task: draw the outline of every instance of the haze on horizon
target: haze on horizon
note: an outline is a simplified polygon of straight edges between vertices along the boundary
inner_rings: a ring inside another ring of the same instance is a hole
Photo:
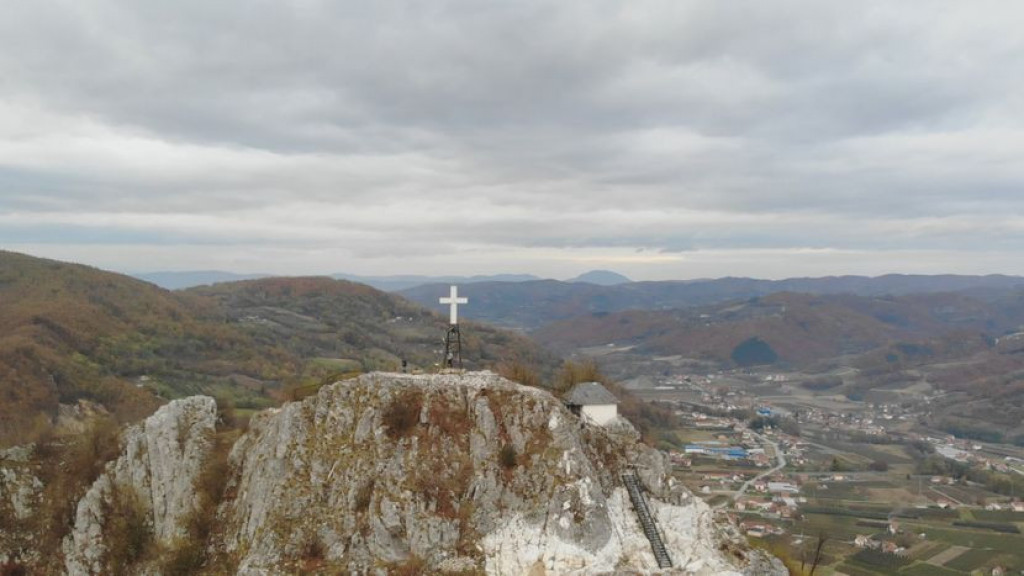
[[[997,1],[916,3],[791,1],[710,3],[686,0],[470,2],[197,2],[69,2],[5,2],[0,28],[0,248],[130,272],[210,269],[278,274],[460,274],[527,273],[563,279],[592,269],[611,269],[637,280],[732,276],[781,277],[889,273],[1024,273],[1024,38],[1024,5]]]

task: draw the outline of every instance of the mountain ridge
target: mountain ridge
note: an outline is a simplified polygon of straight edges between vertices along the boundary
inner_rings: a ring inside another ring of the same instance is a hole
[[[571,283],[587,283],[608,286],[630,283],[632,280],[625,276],[616,272],[608,270],[592,270],[576,277],[565,281]]]
[[[746,278],[676,281],[638,281],[612,286],[544,280],[515,283],[486,282],[468,285],[461,291],[479,305],[466,312],[466,317],[521,330],[534,330],[550,322],[597,313],[608,313],[634,309],[649,310],[685,308],[764,296],[779,292],[791,292],[815,294],[849,294],[861,296],[896,296],[919,293],[971,291],[997,298],[1008,291],[1024,285],[1024,277],[998,275],[976,276],[946,275],[904,275],[893,274],[878,277],[852,276],[766,280]],[[440,310],[434,295],[443,288],[439,285],[425,285],[401,291],[402,295],[429,308]]]
[[[527,274],[505,274],[464,276],[456,275],[429,276],[425,275],[393,275],[371,276],[341,273],[318,275],[340,280],[346,280],[368,285],[383,291],[394,292],[425,284],[449,283],[462,284],[497,281],[506,282],[515,282],[539,280],[538,276]],[[165,271],[138,273],[132,273],[131,276],[170,290],[180,290],[223,283],[269,278],[291,278],[308,277],[308,275],[277,275],[260,273],[246,274],[215,270],[201,270],[197,271]]]

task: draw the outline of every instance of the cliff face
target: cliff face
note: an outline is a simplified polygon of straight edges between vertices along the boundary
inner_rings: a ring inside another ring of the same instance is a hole
[[[138,538],[140,545],[152,543],[165,548],[174,546],[176,539],[185,536],[182,520],[194,510],[193,487],[209,451],[216,418],[216,403],[210,397],[192,397],[169,403],[140,425],[131,427],[125,432],[123,453],[95,482],[78,504],[72,533],[64,540],[65,566],[68,574],[103,574],[118,566],[111,566],[111,548],[124,548],[123,538]]]
[[[255,575],[299,572],[373,574],[507,574],[511,575],[637,573],[724,575],[743,573],[736,556],[718,551],[721,541],[708,508],[673,480],[664,455],[641,444],[628,424],[611,430],[583,426],[550,394],[485,373],[421,376],[374,373],[323,388],[317,395],[256,416],[230,450],[219,505],[208,510],[211,521],[201,547],[205,572]],[[193,491],[211,458],[216,410],[212,399],[198,397],[170,403],[144,423],[126,432],[122,456],[110,464],[79,503],[72,533],[63,542],[64,567],[68,574],[170,573],[168,559],[192,535],[188,527],[201,506]],[[621,474],[633,469],[651,497],[651,507],[676,568],[660,571],[622,484]],[[774,574],[770,566],[757,574]]]
[[[493,375],[480,373],[458,376],[407,376],[375,374],[326,388],[317,396],[259,418],[231,455],[239,472],[234,490],[238,496],[222,508],[227,550],[238,558],[241,574],[273,573],[300,562],[315,561],[357,572],[381,566],[426,565],[433,571],[476,569],[492,574],[524,574],[532,570],[566,573],[572,570],[611,571],[617,567],[654,568],[654,558],[633,517],[617,475],[631,464],[643,465],[648,487],[667,501],[656,510],[674,526],[680,566],[697,559],[714,574],[728,568],[713,550],[715,544],[707,510],[669,480],[661,456],[637,443],[634,434],[581,433],[580,424],[548,393],[514,384]]]

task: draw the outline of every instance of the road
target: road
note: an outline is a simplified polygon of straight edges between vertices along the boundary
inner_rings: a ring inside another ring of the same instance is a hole
[[[744,482],[732,495],[730,499],[719,503],[718,507],[724,506],[730,500],[734,501],[740,498],[752,483],[772,475],[781,470],[787,465],[784,453],[778,444],[769,440],[762,435],[751,431],[751,434],[758,438],[764,444],[769,446],[773,449],[777,459],[777,465],[774,467]]]

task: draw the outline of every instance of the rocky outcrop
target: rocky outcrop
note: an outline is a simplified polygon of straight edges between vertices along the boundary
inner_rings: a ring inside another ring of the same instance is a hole
[[[39,553],[28,528],[39,504],[43,486],[33,462],[34,445],[0,450],[0,567],[11,565],[30,564],[38,561]]]
[[[16,520],[24,520],[30,518],[37,503],[39,494],[43,486],[35,473],[32,463],[33,445],[22,447],[15,447],[0,451],[0,510],[4,517]]]
[[[158,545],[170,547],[176,538],[184,535],[182,520],[193,511],[193,485],[202,468],[211,444],[211,437],[215,430],[216,404],[211,397],[194,397],[170,402],[141,424],[128,428],[123,437],[124,453],[107,467],[78,504],[72,533],[64,540],[65,567],[68,573],[74,575],[112,573],[110,551],[125,545],[117,539],[126,537],[139,538],[138,530],[146,530],[150,539]],[[120,534],[110,528],[112,521],[124,522],[129,515],[139,515],[138,523],[126,527],[132,534]]]
[[[236,444],[231,457],[238,474],[230,488],[233,498],[221,507],[225,551],[236,559],[238,574],[275,574],[314,564],[347,573],[382,574],[401,568],[419,568],[423,573],[552,574],[594,574],[621,571],[652,573],[658,571],[650,546],[639,527],[619,478],[627,468],[636,467],[643,483],[656,498],[651,502],[678,568],[664,573],[706,575],[740,574],[717,549],[718,540],[709,509],[673,480],[663,455],[639,443],[633,431],[610,433],[598,428],[585,427],[548,393],[514,384],[487,372],[461,375],[419,375],[373,374],[324,388],[316,396],[254,418],[248,433]]]
[[[233,445],[226,464],[221,446],[230,446],[231,432],[214,437],[217,410],[212,398],[196,397],[171,402],[122,435],[123,453],[108,465],[77,504],[73,527],[53,561],[71,575],[184,573],[174,563],[184,549],[198,553],[187,572],[203,569],[212,574],[272,575],[287,573],[520,575],[667,574],[694,576],[784,575],[769,559],[727,547],[708,507],[673,479],[667,456],[644,445],[628,422],[605,428],[585,425],[548,392],[515,384],[488,372],[438,375],[370,374],[324,387],[315,396],[258,414]],[[0,472],[0,512],[11,518],[29,515],[41,490],[26,471],[14,479],[21,452],[11,452]],[[660,570],[621,480],[624,472],[635,473],[646,492],[675,568]],[[200,532],[202,541],[188,543]],[[209,478],[219,479],[212,491]],[[22,545],[19,562],[27,556]]]

